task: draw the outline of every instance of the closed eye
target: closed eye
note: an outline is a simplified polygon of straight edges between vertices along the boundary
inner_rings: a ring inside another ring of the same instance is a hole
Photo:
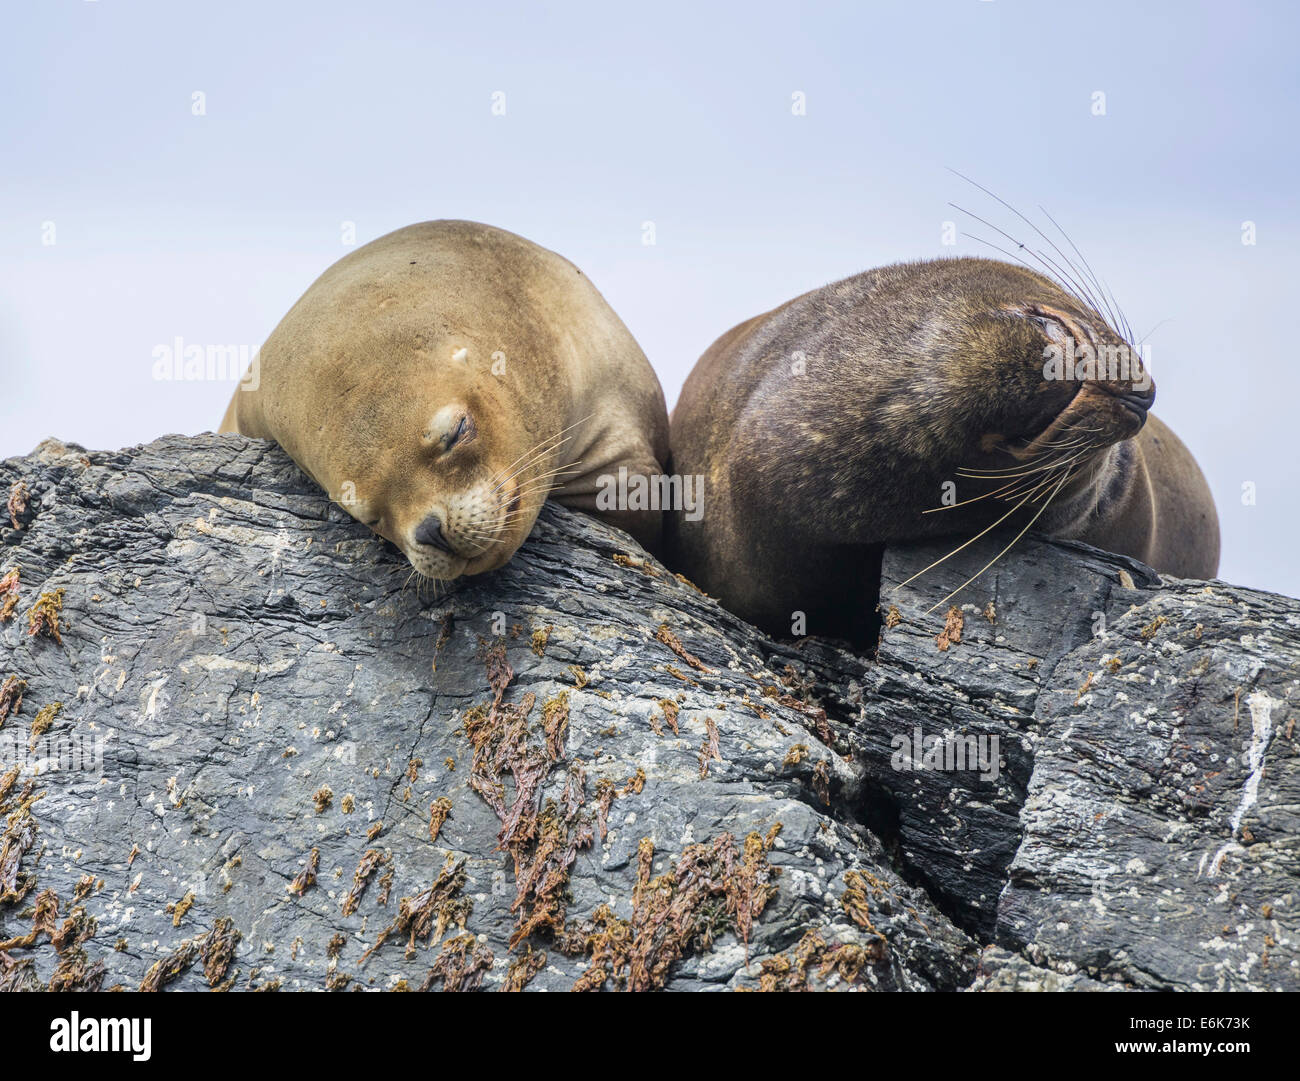
[[[467,414],[460,418],[456,426],[445,438],[443,444],[444,452],[450,451],[459,443],[471,439],[475,433],[475,428],[472,421]]]

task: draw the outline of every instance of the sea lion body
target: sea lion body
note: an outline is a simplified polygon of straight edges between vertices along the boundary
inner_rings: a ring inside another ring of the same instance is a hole
[[[990,259],[950,259],[883,267],[802,295],[727,332],[706,351],[687,380],[671,419],[672,471],[703,476],[707,511],[697,522],[675,513],[666,519],[666,561],[735,612],[774,633],[790,635],[796,612],[803,613],[808,632],[863,640],[874,626],[880,552],[887,543],[944,535],[973,537],[1025,499],[1003,524],[1019,528],[1036,512],[1038,530],[1135,556],[1166,574],[1210,578],[1218,567],[1219,539],[1213,499],[1194,459],[1174,434],[1146,411],[1155,395],[1148,376],[1058,380],[1045,377],[1045,350],[1069,340],[1107,350],[1126,343],[1092,307],[1041,274]]]
[[[271,333],[247,382],[235,392],[220,429],[275,441],[345,509],[401,548],[422,575],[444,580],[504,565],[527,536],[545,498],[595,514],[602,479],[625,467],[633,474],[658,475],[667,453],[667,414],[657,377],[626,327],[578,268],[558,255],[509,232],[472,222],[434,221],[405,227],[359,248],[325,270]],[[612,508],[599,514],[653,549],[660,542],[661,514]]]

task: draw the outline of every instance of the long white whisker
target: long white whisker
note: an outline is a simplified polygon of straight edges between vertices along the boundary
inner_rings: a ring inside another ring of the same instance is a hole
[[[964,543],[894,587],[895,592],[966,548],[1000,524],[1017,511],[1028,499],[1028,495],[1008,511],[1008,512]]]
[[[1014,546],[1034,524],[1051,503],[1050,497],[1011,542],[979,571],[956,589],[926,611],[927,615],[951,599],[983,574]],[[1051,494],[1053,499],[1073,473],[1066,472]]]

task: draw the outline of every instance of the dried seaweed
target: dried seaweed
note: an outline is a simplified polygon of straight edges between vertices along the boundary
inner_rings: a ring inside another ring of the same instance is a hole
[[[200,955],[203,965],[205,978],[210,987],[217,987],[224,979],[234,956],[235,949],[243,937],[230,918],[220,917],[214,923],[211,929],[200,945]]]
[[[462,858],[443,867],[437,880],[429,887],[414,896],[400,898],[397,916],[392,923],[379,934],[373,945],[366,950],[361,959],[362,965],[374,953],[378,951],[395,932],[408,936],[406,951],[408,957],[414,956],[416,939],[434,944],[441,940],[447,928],[454,925],[464,928],[473,907],[472,899],[458,896],[468,879],[464,870],[466,859]]]
[[[29,781],[19,799],[17,808],[9,814],[5,832],[0,839],[0,903],[21,901],[35,883],[34,875],[24,872],[21,867],[23,857],[33,847],[39,828],[30,808],[40,797],[31,796],[32,783]]]
[[[578,850],[593,843],[594,835],[588,816],[582,814],[585,777],[580,767],[572,768],[558,806],[551,800],[539,810],[542,786],[552,769],[563,760],[563,734],[568,722],[568,695],[560,695],[543,707],[543,742],[539,745],[530,740],[528,718],[535,704],[535,694],[526,694],[518,705],[502,701],[514,674],[506,659],[504,644],[499,642],[487,651],[485,662],[493,698],[488,708],[478,707],[467,712],[463,726],[473,748],[470,785],[495,813],[501,825],[498,842],[512,856],[517,892],[512,908],[520,921],[509,942],[512,949],[534,932],[545,930],[557,933],[563,929],[568,876]],[[509,797],[502,778],[507,772],[513,780],[513,793]]]
[[[23,991],[42,991],[44,986],[36,972],[34,960],[28,958],[16,959],[0,948],[0,992]]]
[[[698,758],[699,762],[699,776],[702,780],[708,776],[710,760],[721,761],[719,742],[719,730],[712,717],[705,717],[706,736],[701,745]]]
[[[964,624],[964,617],[959,607],[951,605],[946,614],[944,627],[935,640],[938,650],[942,652],[948,650],[951,645],[961,643]]]
[[[341,907],[342,915],[349,916],[355,913],[373,875],[377,869],[390,859],[380,849],[368,849],[363,855],[353,876],[353,885],[345,897]]]
[[[530,644],[532,651],[539,657],[544,656],[544,652],[550,636],[553,630],[553,625],[547,625],[546,627],[534,631],[531,637]]]
[[[14,566],[7,571],[0,579],[0,623],[5,623],[12,619],[19,600],[20,574],[20,567]]]
[[[28,636],[43,636],[51,638],[58,644],[62,644],[60,629],[60,619],[65,589],[59,588],[51,592],[42,593],[28,613]]]
[[[13,937],[0,943],[0,952],[32,947],[37,943],[39,936],[43,934],[52,939],[56,931],[59,899],[52,889],[46,889],[37,896],[32,921],[32,930],[25,935]]]
[[[62,954],[47,986],[50,991],[62,992],[71,991],[87,991],[96,992],[101,989],[107,967],[101,959],[91,963],[83,948],[75,947]]]
[[[692,668],[708,674],[716,674],[716,670],[705,665],[698,657],[686,650],[678,638],[668,627],[666,623],[661,623],[655,635],[655,639],[666,646]]]
[[[547,955],[544,951],[534,950],[530,944],[509,966],[505,980],[500,989],[504,992],[521,992],[546,964]]]
[[[767,839],[756,833],[750,834],[738,859],[733,835],[722,833],[712,843],[688,845],[670,871],[652,879],[654,848],[648,837],[640,842],[631,920],[619,919],[608,905],[600,905],[592,917],[560,939],[565,952],[590,956],[590,965],[572,990],[599,990],[612,978],[628,990],[652,990],[665,985],[673,964],[691,952],[708,950],[720,932],[733,931],[747,946],[753,923],[777,890],[771,881],[778,872],[767,862],[767,853],[777,834],[770,832]]]
[[[27,485],[23,480],[19,479],[11,487],[7,500],[6,507],[13,530],[20,530],[24,527],[21,519],[25,517],[29,509],[30,503],[30,491]]]
[[[287,888],[289,892],[301,897],[306,891],[316,885],[320,859],[319,848],[312,847],[307,866],[296,876]]]
[[[449,816],[452,809],[452,801],[447,797],[439,797],[430,806],[429,831],[430,842],[436,843],[442,828]]]
[[[192,966],[199,955],[199,947],[196,943],[187,941],[167,956],[155,962],[148,970],[138,990],[142,992],[156,992],[161,990],[163,986],[179,977]]]
[[[849,943],[828,944],[820,932],[816,929],[807,931],[792,952],[792,956],[781,953],[762,962],[759,989],[766,992],[808,991],[818,989],[811,981],[814,974],[823,985],[833,973],[850,986],[856,983],[864,966],[881,958],[872,946],[864,947]]]
[[[54,720],[63,708],[63,702],[52,702],[41,708],[34,717],[31,725],[29,749],[34,751],[37,742],[52,725]]]
[[[0,686],[0,727],[4,722],[10,715],[17,715],[20,709],[27,686],[26,681],[14,675],[9,675]]]
[[[435,982],[442,981],[444,992],[474,991],[480,989],[485,972],[490,970],[494,961],[494,954],[487,946],[478,944],[474,935],[463,934],[445,942],[439,957],[429,971],[418,990],[422,992],[429,992]]]
[[[543,703],[543,724],[548,754],[552,760],[559,760],[564,756],[569,718],[569,697],[567,692],[562,692]]]

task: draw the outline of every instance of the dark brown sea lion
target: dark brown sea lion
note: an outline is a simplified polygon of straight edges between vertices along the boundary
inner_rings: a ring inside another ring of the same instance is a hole
[[[800,296],[727,332],[706,351],[687,380],[671,419],[672,471],[704,477],[705,514],[696,522],[679,513],[666,520],[666,560],[733,611],[773,633],[790,635],[802,612],[807,633],[864,639],[875,626],[877,571],[883,544],[941,535],[970,539],[996,522],[1016,533],[1025,526],[1131,555],[1172,576],[1213,577],[1220,557],[1217,517],[1207,483],[1191,454],[1168,428],[1148,413],[1155,389],[1130,344],[1091,303],[1037,272],[991,259],[960,258],[901,264],[867,272]]]

